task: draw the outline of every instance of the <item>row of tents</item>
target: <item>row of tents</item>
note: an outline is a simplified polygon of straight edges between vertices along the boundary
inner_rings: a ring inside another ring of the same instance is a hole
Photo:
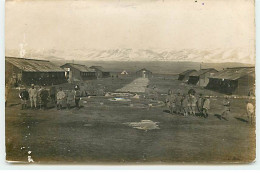
[[[218,71],[214,68],[202,69],[198,71],[196,70],[187,70],[179,74],[179,76],[178,80],[185,82],[192,85],[197,85],[212,90],[227,94],[242,95],[249,95],[251,96],[255,94],[255,67],[236,67],[232,68],[227,68],[220,71]]]

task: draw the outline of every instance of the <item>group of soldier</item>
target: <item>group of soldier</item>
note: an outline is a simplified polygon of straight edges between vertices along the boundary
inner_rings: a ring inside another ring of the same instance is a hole
[[[75,86],[74,90],[69,90],[66,92],[61,88],[63,87],[59,87],[59,90],[57,91],[56,87],[52,85],[50,89],[44,88],[46,87],[40,86],[37,90],[34,85],[33,83],[31,86],[28,90],[25,88],[20,91],[19,96],[21,100],[21,109],[27,109],[27,102],[30,101],[30,108],[33,109],[38,109],[36,108],[43,109],[47,109],[47,106],[48,102],[55,104],[58,110],[61,110],[63,106],[63,103],[66,102],[66,105],[68,109],[70,109],[72,104],[75,104],[76,108],[80,108],[79,102],[80,102],[81,97],[81,93],[80,89],[78,85]]]
[[[208,96],[203,96],[203,94],[199,94],[197,99],[195,93],[196,93],[194,89],[190,89],[187,94],[182,94],[182,95],[179,93],[175,94],[172,90],[169,90],[165,102],[171,114],[175,113],[178,114],[185,116],[191,115],[192,116],[198,116],[207,118],[208,116],[208,112],[210,109],[210,97]],[[222,113],[217,115],[219,119],[221,119],[228,120],[230,115],[231,109],[230,110],[231,104],[229,99],[227,96],[223,99],[222,106]],[[247,99],[246,104],[247,114],[248,120],[252,123],[254,119],[254,105],[248,100]]]
[[[200,93],[198,99],[196,98],[195,93],[196,93],[195,90],[191,89],[192,90],[189,90],[188,94],[180,94],[179,92],[176,94],[171,90],[168,91],[168,94],[165,101],[166,105],[169,109],[171,114],[176,113],[185,116],[191,115],[192,116],[198,115],[206,118],[207,116],[208,118],[208,112],[210,108],[210,101],[209,96],[204,96],[201,94]]]

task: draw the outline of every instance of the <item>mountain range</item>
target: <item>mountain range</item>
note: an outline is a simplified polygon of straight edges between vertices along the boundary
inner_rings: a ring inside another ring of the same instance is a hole
[[[50,60],[57,60],[74,61],[72,60],[81,61],[143,61],[187,61],[200,62],[215,63],[232,62],[236,62],[254,64],[255,61],[254,56],[254,52],[243,48],[237,48],[235,49],[209,49],[201,50],[193,49],[171,50],[132,49],[108,49],[104,50],[90,49],[84,49],[62,50],[53,50],[55,49],[47,50],[26,50],[25,58],[29,58]],[[6,56],[12,56],[19,57],[19,50],[6,50]]]

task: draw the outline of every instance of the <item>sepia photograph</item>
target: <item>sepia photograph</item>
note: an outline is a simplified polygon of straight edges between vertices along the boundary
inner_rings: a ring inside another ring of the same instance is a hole
[[[6,0],[5,5],[5,161],[11,165],[24,164],[48,165],[53,164],[84,165],[209,165],[232,164],[251,164],[256,160],[255,71],[255,0],[100,0]]]

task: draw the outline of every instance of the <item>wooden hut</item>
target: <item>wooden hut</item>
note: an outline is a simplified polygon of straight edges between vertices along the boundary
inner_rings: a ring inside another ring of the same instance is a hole
[[[196,70],[187,70],[179,74],[178,80],[182,81],[187,82],[189,78],[189,74],[193,72],[196,72]]]
[[[147,68],[143,68],[139,70],[136,72],[136,77],[149,78],[150,78],[154,75],[153,74],[150,70],[145,69]]]
[[[254,95],[255,91],[255,68],[253,67],[237,67],[235,68],[228,68],[221,71],[209,78],[209,82],[207,86],[205,87],[208,89],[214,90],[222,93],[240,95]]]
[[[66,75],[69,81],[69,82],[76,81],[80,81],[96,79],[97,78],[96,73],[94,69],[91,69],[84,65],[71,63],[67,63],[61,66],[61,68],[62,68],[66,71]]]
[[[95,70],[97,78],[103,78],[110,77],[110,72],[106,71],[105,70],[102,66],[92,66],[89,68]]]
[[[205,85],[206,87],[209,81],[209,77],[213,76],[214,74],[218,72],[216,69],[212,68],[207,68],[209,69],[202,69],[198,71],[195,71],[189,74],[188,84],[191,84],[205,87]]]
[[[25,58],[9,57],[5,57],[5,71],[6,83],[14,84],[16,85],[23,84],[28,85],[32,84],[41,85],[47,85],[65,83],[66,81],[65,75],[65,71],[63,69],[49,61],[43,60],[29,59]]]

